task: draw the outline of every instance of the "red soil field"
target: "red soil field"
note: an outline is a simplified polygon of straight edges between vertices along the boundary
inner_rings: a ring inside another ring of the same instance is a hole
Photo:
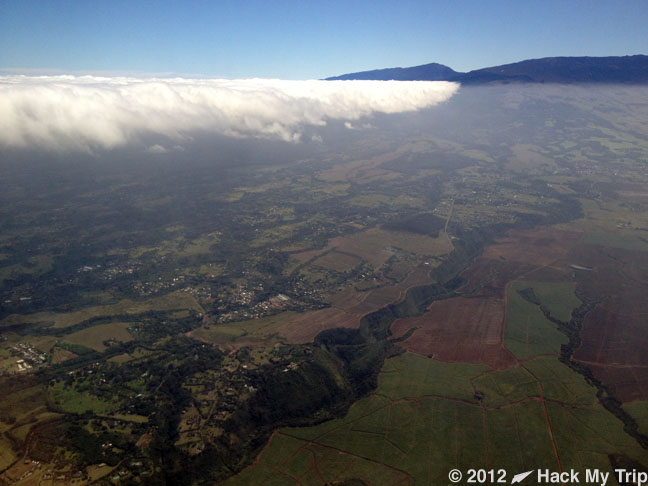
[[[605,365],[601,366],[585,362],[592,371],[594,375],[604,383],[612,387],[614,390],[616,398],[623,402],[630,402],[636,400],[648,400],[648,366],[642,365],[633,366],[629,365]]]
[[[332,307],[328,308],[307,312],[298,316],[275,329],[282,336],[290,343],[296,344],[312,342],[317,334],[324,330],[338,327],[351,328],[358,328],[363,314],[355,313],[351,313],[341,309]]]
[[[582,237],[582,233],[554,229],[545,227],[535,229],[514,231],[504,238],[498,239],[497,243],[486,248],[483,254],[484,258],[509,260],[537,266],[548,266],[558,259],[563,258],[579,243]]]
[[[629,401],[637,399],[648,399],[648,326],[648,279],[648,253],[607,247],[583,245],[575,250],[580,261],[593,270],[589,272],[577,272],[578,288],[587,299],[599,301],[598,305],[585,316],[581,332],[581,344],[574,354],[574,358],[589,366],[597,378],[613,388],[621,401]]]
[[[426,355],[431,354],[436,358],[443,361],[458,362],[483,363],[497,369],[504,369],[516,363],[513,357],[503,346],[504,301],[499,299],[479,297],[460,297],[433,302],[424,315],[418,317],[399,319],[393,323],[391,330],[394,337],[404,336],[410,328],[417,328],[412,335],[398,345],[412,352]]]
[[[506,237],[498,239],[496,243],[485,248],[483,254],[461,275],[468,281],[460,291],[467,293],[476,292],[481,295],[502,298],[506,284],[511,281],[521,279],[544,281],[564,281],[571,278],[572,270],[568,267],[571,263],[568,258],[569,253],[578,245],[581,239],[581,233],[545,228],[530,230],[511,231]]]
[[[504,290],[507,283],[513,280],[524,278],[530,272],[538,267],[518,262],[497,259],[497,260],[481,257],[476,260],[461,276],[468,281],[460,290],[464,294],[474,293],[478,295],[500,299],[504,299]]]

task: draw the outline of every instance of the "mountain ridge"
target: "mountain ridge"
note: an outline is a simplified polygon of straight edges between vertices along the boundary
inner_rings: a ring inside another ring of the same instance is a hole
[[[458,72],[447,66],[437,63],[432,63],[404,68],[398,67],[355,72],[327,78],[325,80],[356,80],[451,81],[469,84],[534,83],[603,83],[641,84],[648,83],[648,55],[639,55],[596,57],[550,57],[525,60],[513,63],[483,68],[466,72]]]

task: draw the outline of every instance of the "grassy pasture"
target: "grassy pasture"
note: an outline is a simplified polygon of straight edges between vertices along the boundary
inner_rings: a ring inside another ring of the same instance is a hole
[[[112,339],[122,342],[128,342],[133,340],[132,335],[128,332],[127,328],[132,326],[134,323],[125,323],[113,323],[93,326],[76,332],[69,335],[65,336],[64,340],[69,343],[82,345],[93,349],[97,351],[103,351],[107,348],[102,342]]]
[[[316,177],[321,181],[332,183],[340,183],[352,181],[359,183],[363,181],[365,173],[377,168],[384,164],[397,159],[407,152],[410,147],[403,147],[396,151],[387,153],[368,159],[353,160],[336,163],[332,168],[320,172]]]
[[[125,353],[123,354],[117,355],[112,357],[108,359],[108,362],[119,364],[122,364],[130,361],[133,359],[129,354]]]
[[[553,357],[540,357],[524,363],[525,369],[539,381],[542,383],[545,398],[569,404],[594,406],[597,401],[595,394],[595,388],[587,383],[584,378]]]
[[[633,249],[646,250],[646,244],[642,244],[637,236],[645,237],[645,232],[636,230],[640,228],[648,228],[648,211],[639,211],[633,208],[632,204],[625,204],[623,200],[601,200],[579,199],[584,212],[584,217],[565,224],[558,225],[557,227],[573,231],[586,231],[585,242],[591,244]],[[623,227],[618,227],[618,223],[623,223]]]
[[[43,352],[47,353],[51,351],[53,346],[55,345],[59,338],[52,336],[42,336],[34,337],[28,336],[30,337],[26,337],[25,341],[29,342],[37,349]]]
[[[3,325],[11,325],[44,322],[53,322],[55,328],[63,328],[71,326],[95,317],[118,315],[125,314],[136,315],[150,310],[159,311],[169,311],[179,309],[189,309],[198,312],[203,312],[202,308],[193,296],[185,292],[176,291],[165,295],[141,301],[136,301],[125,299],[117,303],[108,305],[89,307],[77,311],[61,313],[44,312],[22,315],[13,314],[0,321],[0,330]]]
[[[376,268],[381,267],[394,253],[394,247],[421,257],[443,255],[453,250],[452,246],[447,236],[442,232],[435,238],[429,236],[400,231],[392,231],[379,228],[371,228],[371,229],[343,236],[332,238],[328,243],[326,247],[319,250],[309,250],[292,255],[302,263],[323,253],[334,249],[349,255],[353,255],[369,263]]]
[[[124,421],[138,423],[147,423],[149,419],[145,416],[132,414],[111,414],[111,418]]]
[[[292,311],[288,311],[262,318],[223,324],[213,325],[206,328],[202,327],[196,329],[189,334],[194,338],[217,344],[223,344],[241,339],[261,340],[278,333],[282,325],[299,314]]]
[[[644,450],[624,432],[622,422],[612,415],[599,404],[594,405],[589,408],[575,408],[552,403],[546,403],[552,428],[561,459],[579,469],[599,467],[605,470],[611,469],[605,453],[612,452],[622,454],[631,459],[645,465],[648,458],[648,453]]]
[[[514,367],[507,370],[485,374],[473,380],[474,385],[476,389],[484,394],[484,404],[489,407],[498,407],[507,404],[518,402],[530,396],[540,396],[540,389],[537,381],[525,368],[519,367]]]
[[[0,438],[0,470],[3,470],[16,460],[17,456],[15,452],[9,439],[2,435]]]
[[[510,147],[513,154],[509,162],[508,167],[514,170],[528,173],[530,171],[537,171],[538,167],[542,167],[552,171],[554,170],[556,166],[554,160],[542,154],[542,148],[536,145],[528,144],[517,144]]]
[[[548,427],[541,403],[534,401],[527,401],[513,408],[513,414],[505,418],[509,419],[503,421],[504,429],[500,430],[491,428],[487,431],[497,440],[503,449],[491,449],[494,465],[504,457],[519,454],[521,463],[525,466],[555,469],[558,465],[553,451]],[[489,415],[499,414],[499,411],[489,411]],[[507,441],[511,444],[506,446]]]
[[[180,235],[172,239],[160,241],[157,246],[143,246],[126,249],[118,249],[110,250],[107,254],[126,254],[133,259],[137,259],[147,254],[152,254],[158,256],[164,256],[189,257],[211,253],[211,247],[220,241],[220,234],[216,232],[206,234],[194,239],[189,240]]]
[[[648,434],[648,401],[640,400],[624,404],[623,407],[637,422],[639,426],[639,430],[644,434]]]
[[[328,184],[325,184],[315,190],[315,192],[320,192],[324,193],[328,195],[334,195],[341,196],[347,194],[351,186],[349,183],[332,183]]]
[[[610,471],[611,467],[606,455],[619,451],[632,460],[646,463],[648,455],[623,429],[623,424],[598,404],[595,389],[587,384],[583,378],[553,357],[531,359],[520,366],[497,372],[485,366],[441,362],[409,353],[386,360],[375,393],[355,403],[344,417],[311,427],[283,429],[273,437],[255,463],[224,484],[310,484],[322,486],[328,482],[357,478],[371,485],[396,484],[428,485],[446,483],[450,468],[505,468],[510,474],[536,468],[557,469],[559,460],[563,470],[593,468]],[[644,403],[629,408],[645,418],[648,408]],[[370,475],[364,468],[367,462],[380,474]],[[473,396],[475,389],[485,394],[481,402]],[[542,404],[539,382],[542,386],[546,403]]]
[[[485,415],[485,425],[488,447],[488,463],[497,468],[503,468],[510,472],[527,470],[533,467],[545,466],[554,469],[556,463],[552,456],[551,445],[547,428],[543,421],[541,405],[536,402],[527,402],[513,407],[509,407],[488,411]]]
[[[0,281],[9,279],[21,274],[28,274],[35,275],[47,272],[47,271],[51,270],[53,262],[53,257],[50,255],[38,255],[27,259],[24,264],[16,264],[3,267],[0,267]]]
[[[212,278],[216,277],[222,274],[224,270],[224,266],[216,264],[210,263],[208,264],[202,264],[198,266],[192,267],[188,267],[185,269],[185,273],[191,275],[208,276]]]
[[[375,194],[361,194],[354,197],[349,200],[349,203],[353,205],[360,206],[376,208],[382,205],[390,204],[392,202],[392,198],[386,195],[377,193]]]
[[[431,395],[457,399],[472,400],[474,393],[469,381],[473,377],[489,369],[487,366],[461,363],[445,363],[411,353],[405,353],[386,362],[379,376],[378,388],[376,393],[395,399]]]
[[[420,256],[433,256],[445,254],[452,250],[447,238],[443,233],[435,238],[429,236],[399,231],[392,231],[375,228],[370,230],[345,237],[339,241],[338,248],[356,254],[358,254],[348,249],[356,249],[356,252],[366,252],[370,253],[386,247],[395,247]]]
[[[57,347],[52,348],[51,361],[52,364],[58,364],[73,358],[77,357],[77,355],[71,351],[55,346]]]
[[[6,373],[4,372],[10,373],[18,371],[17,359],[13,357],[0,357],[0,373]]]
[[[381,206],[386,205],[392,208],[401,207],[412,207],[421,208],[425,207],[425,201],[421,198],[402,195],[395,196],[391,196],[383,194],[373,193],[368,194],[361,194],[354,197],[349,200],[348,203],[355,206],[377,208]],[[386,174],[375,174],[380,178],[384,178]],[[387,176],[392,178],[393,172]]]
[[[587,232],[584,237],[584,243],[599,246],[605,246],[629,250],[642,251],[648,251],[648,241],[645,237],[642,239],[637,235],[618,234],[613,232]]]
[[[101,399],[86,392],[80,392],[72,388],[68,388],[61,381],[50,387],[50,393],[54,402],[63,412],[81,414],[89,410],[96,414],[105,415],[110,413],[119,405],[115,403],[110,403]]]
[[[31,429],[44,421],[59,417],[59,415],[48,411],[47,406],[47,389],[41,385],[35,385],[15,391],[5,389],[0,402],[0,469],[5,468],[17,458],[16,451],[12,445],[10,438],[20,442],[24,440]]]
[[[342,426],[350,424],[362,417],[368,416],[389,406],[390,402],[389,398],[375,394],[357,402],[351,407],[346,416],[340,419],[329,421],[310,427],[290,428],[282,429],[286,434],[295,437],[309,441],[313,441],[322,439],[322,444],[335,443],[335,437],[343,437],[344,435]]]
[[[236,485],[272,485],[276,486],[295,485],[314,485],[333,484],[343,486],[363,486],[369,484],[385,484],[392,485],[407,484],[409,475],[404,471],[375,462],[370,459],[350,454],[342,453],[332,448],[315,444],[308,444],[296,439],[284,436],[283,444],[293,448],[298,447],[279,469],[271,462],[262,460],[253,468],[249,468],[224,483],[229,486]],[[272,440],[280,440],[280,435],[276,434]],[[357,480],[362,477],[362,481]]]
[[[17,391],[4,393],[0,405],[0,422],[8,417],[12,417],[16,419],[17,424],[33,415],[39,409],[46,407],[47,399],[46,389],[40,385],[36,385]]]
[[[237,190],[233,190],[228,192],[219,192],[209,193],[206,197],[207,199],[222,202],[235,202],[240,200],[245,194],[244,192]]]
[[[575,292],[576,284],[570,283],[527,282],[529,288],[531,287],[543,306],[547,308],[552,316],[564,322],[568,322],[571,318],[572,311],[581,305],[581,301],[576,297]]]
[[[526,359],[545,354],[558,356],[561,345],[567,343],[567,337],[557,329],[555,324],[545,318],[538,306],[525,300],[517,291],[529,288],[529,282],[515,281],[509,284],[507,288],[507,307],[505,337],[505,346],[519,359]]]
[[[361,263],[361,259],[355,256],[334,251],[331,251],[316,259],[312,264],[316,266],[320,266],[332,270],[339,272],[343,272],[352,269]]]
[[[138,359],[143,357],[148,356],[154,352],[141,348],[136,348],[133,352],[129,354],[125,353],[111,357],[108,361],[120,364],[131,361],[131,360]]]
[[[193,330],[190,334],[193,338],[206,341],[215,344],[222,344],[236,340],[236,339],[247,335],[246,331],[242,328],[238,329],[234,327],[228,327],[217,325],[219,326],[210,326],[207,328],[204,327]]]
[[[298,230],[308,224],[302,221],[301,223],[290,223],[273,227],[273,228],[262,231],[250,244],[251,247],[259,247],[270,244],[274,244],[290,238]]]

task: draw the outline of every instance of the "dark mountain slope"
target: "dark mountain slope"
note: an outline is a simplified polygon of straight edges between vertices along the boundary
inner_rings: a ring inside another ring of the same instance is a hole
[[[643,83],[648,82],[648,56],[641,55],[618,57],[554,57],[521,61],[516,63],[480,69],[461,75],[459,81],[466,83],[478,83],[494,81],[542,82],[568,83]]]
[[[457,72],[446,66],[434,63],[406,68],[381,69],[348,74],[326,79],[333,80],[342,79],[383,80],[439,80],[456,81],[466,84],[480,84],[516,82],[521,83],[624,83],[629,84],[648,83],[648,55],[635,55],[633,56],[595,57],[555,57],[527,60],[515,63],[485,68],[464,73]]]
[[[448,80],[454,79],[461,74],[444,65],[436,63],[431,63],[423,65],[405,68],[391,68],[374,70],[352,73],[334,77],[327,78],[327,80],[425,80],[429,81]]]

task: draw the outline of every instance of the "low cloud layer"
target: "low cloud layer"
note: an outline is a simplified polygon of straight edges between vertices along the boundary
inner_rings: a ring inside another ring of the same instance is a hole
[[[191,139],[192,134],[200,132],[240,137],[257,137],[295,142],[300,141],[304,127],[325,125],[328,119],[343,120],[353,127],[352,122],[376,113],[395,113],[423,109],[447,100],[457,91],[459,84],[444,82],[339,81],[290,81],[259,79],[232,80],[103,78],[87,76],[58,76],[48,77],[0,76],[0,147],[35,147],[54,150],[80,150],[109,149],[137,142],[143,137],[151,135],[167,138],[170,146],[181,145]],[[148,150],[159,153],[166,150],[163,145],[154,145]]]

